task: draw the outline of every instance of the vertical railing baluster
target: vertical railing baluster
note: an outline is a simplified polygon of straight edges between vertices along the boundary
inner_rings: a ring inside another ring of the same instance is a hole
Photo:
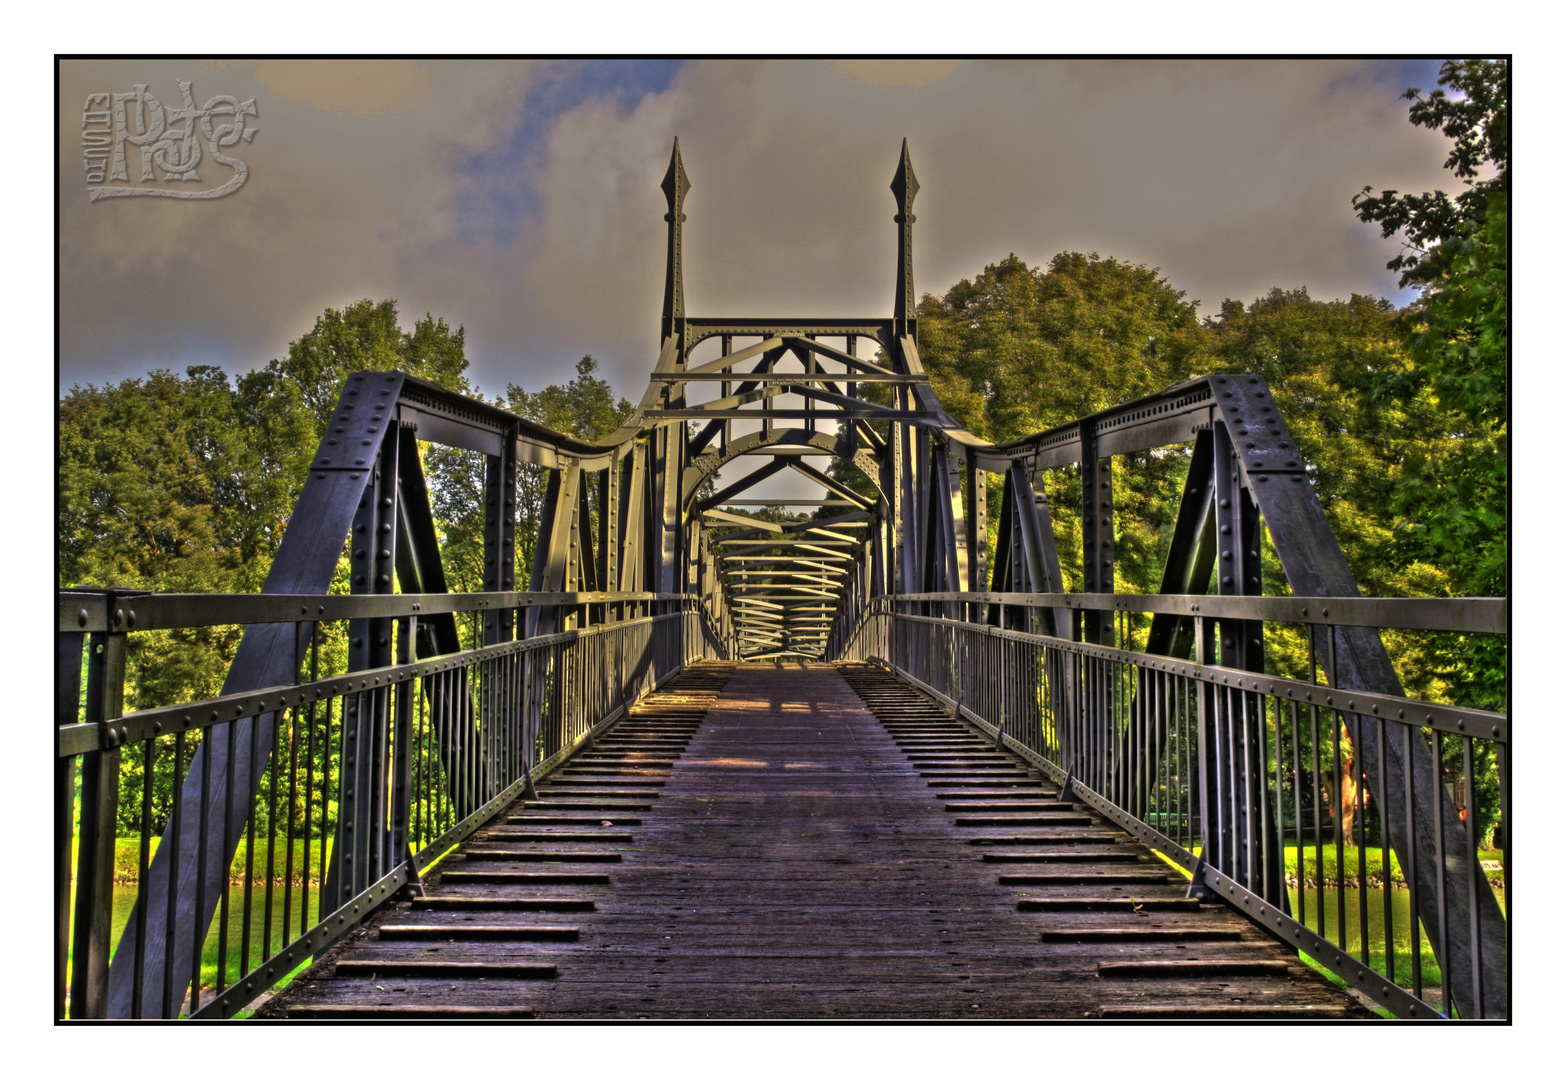
[[[175,749],[172,791],[171,827],[168,834],[173,844],[181,845],[183,840],[183,785],[180,781],[185,769],[185,731],[175,733]],[[173,949],[166,947],[164,951],[162,997],[160,1016],[165,1019],[176,1018],[181,1004],[176,998],[175,965],[173,961]],[[170,858],[167,862],[167,878],[165,893],[165,943],[171,943],[175,940],[177,908],[175,902],[179,858]]]
[[[1436,905],[1438,912],[1436,935],[1438,961],[1442,975],[1442,1012],[1449,1016],[1453,1013],[1451,992],[1449,938],[1447,923],[1446,884],[1446,853],[1443,814],[1438,812],[1433,815],[1435,826],[1435,858],[1433,872],[1436,888]],[[1440,728],[1431,728],[1432,774],[1436,779],[1438,797],[1444,783]]]
[[[227,986],[229,905],[231,889],[232,863],[225,861],[221,868],[218,880],[219,904],[217,917],[218,931],[214,993],[219,995]],[[236,725],[231,722],[226,729],[227,751],[224,755],[224,799],[220,859],[224,859],[236,845],[232,843],[234,827],[233,816],[233,805],[237,751],[235,747]],[[259,716],[249,725],[252,747],[251,761],[255,760],[253,752]]]
[[[283,906],[278,944],[281,949],[289,944],[289,930],[292,925],[292,916],[294,892],[295,846],[297,841],[296,820],[298,785],[297,767],[300,719],[302,710],[296,706],[289,711],[288,741],[289,745],[286,843]],[[268,942],[271,937],[271,925],[268,921]]]
[[[1471,975],[1471,999],[1475,1004],[1475,1019],[1485,1019],[1482,989],[1482,949],[1479,927],[1478,880],[1482,872],[1479,857],[1479,838],[1473,769],[1472,736],[1460,736],[1462,743],[1465,793],[1462,826],[1465,833],[1467,857],[1464,861],[1469,922],[1469,953],[1468,958]]]
[[[1420,910],[1420,883],[1419,849],[1416,844],[1410,844],[1411,864],[1403,868],[1409,891],[1408,917],[1410,932],[1412,963],[1412,993],[1417,998],[1423,999],[1423,976]],[[1414,728],[1409,725],[1400,725],[1403,733],[1403,761],[1408,764],[1403,771],[1404,791],[1404,813],[1405,835],[1415,838],[1412,773],[1414,760]]]
[[[1338,947],[1347,952],[1346,936],[1347,928],[1345,875],[1345,830],[1343,818],[1344,802],[1342,756],[1342,717],[1335,709],[1328,712],[1331,719],[1333,735],[1333,755],[1334,799],[1333,811],[1335,826],[1335,846],[1337,866],[1336,885],[1337,891]]]
[[[1292,758],[1292,784],[1294,804],[1296,871],[1296,889],[1297,899],[1292,912],[1302,924],[1308,924],[1305,899],[1305,862],[1303,840],[1303,808],[1302,804],[1303,780],[1300,764],[1299,735],[1299,713],[1298,702],[1290,700],[1290,734]]]
[[[148,739],[143,744],[143,782],[141,798],[136,889],[139,898],[148,895],[148,877],[151,854],[152,808],[156,751],[156,739]],[[148,904],[144,901],[136,904],[136,929],[132,992],[131,1017],[144,1016],[144,992],[147,915]]]
[[[82,755],[80,770],[80,800],[70,1008],[72,1018],[101,1018],[107,1015],[108,972],[113,898],[113,879],[121,752],[111,731],[102,736],[108,747]],[[122,630],[90,635],[85,722],[104,724],[122,715],[126,636]],[[111,625],[120,626],[124,623],[112,593],[107,597]]]
[[[1326,873],[1321,832],[1321,806],[1323,787],[1321,779],[1322,751],[1320,744],[1320,714],[1316,705],[1312,703],[1309,708],[1311,718],[1313,794],[1312,798],[1315,865],[1317,923],[1316,931],[1323,939],[1327,937],[1325,886]]]
[[[78,756],[57,753],[54,765],[54,960],[54,1015],[56,1020],[67,1018],[71,969],[74,865],[76,853]],[[88,635],[82,632],[61,632],[57,634],[55,722],[57,728],[82,722],[82,671]]]
[[[1390,841],[1390,805],[1387,799],[1386,783],[1388,768],[1386,722],[1378,719],[1376,727],[1377,731],[1378,762],[1383,763],[1378,770],[1379,784],[1376,799],[1378,812],[1382,862],[1383,935],[1385,975],[1388,980],[1395,980],[1393,890],[1392,864],[1393,856]]]
[[[1362,749],[1366,746],[1363,716],[1354,713],[1355,727],[1354,749],[1351,763],[1355,773],[1354,778],[1356,807],[1357,855],[1359,886],[1357,897],[1361,948],[1360,961],[1368,967],[1370,962],[1369,908],[1367,866],[1368,826],[1365,797],[1365,791],[1368,781],[1362,759]]]
[[[254,858],[256,814],[253,805],[246,817],[245,864],[241,910],[242,923],[240,952],[242,957],[240,964],[240,976],[248,969],[250,962],[253,881],[254,877]],[[255,750],[258,724],[253,722],[251,726],[250,762],[256,762]],[[260,793],[253,788],[252,804],[259,803]],[[266,922],[270,934],[270,918]]]
[[[306,714],[305,745],[305,790],[302,811],[303,839],[299,936],[304,936],[312,920],[309,914],[311,856],[312,852],[311,833],[315,764],[314,750],[317,715],[316,706],[321,691],[317,690],[309,701]],[[310,634],[310,681],[318,680],[320,623],[312,622]],[[285,927],[285,941],[291,927]],[[325,845],[324,832],[321,845]]]
[[[329,912],[327,887],[330,827],[329,810],[331,795],[331,752],[334,744],[332,726],[334,712],[340,717],[346,712],[345,705],[333,708],[338,699],[334,696],[327,699],[323,728],[321,734],[321,749],[319,846],[317,872],[317,913],[319,917]],[[340,800],[341,784],[341,763],[340,759],[338,789]]]
[[[407,861],[411,853],[410,834],[412,783],[413,694],[416,683],[409,677],[387,687],[391,696],[394,728],[392,735],[392,781],[390,857],[383,871],[387,872]],[[417,620],[412,616],[406,616],[393,620],[396,653],[393,663],[400,665],[412,663]],[[411,877],[416,875],[410,864],[407,869]]]
[[[207,877],[208,827],[210,816],[205,812],[209,805],[210,791],[210,767],[217,730],[215,726],[205,730],[206,753],[201,754],[200,791],[197,803],[199,819],[197,825],[197,874],[195,912],[205,912],[205,892]],[[193,1016],[201,1004],[201,978],[204,944],[208,928],[198,916],[193,922],[189,1008],[189,1014]]]

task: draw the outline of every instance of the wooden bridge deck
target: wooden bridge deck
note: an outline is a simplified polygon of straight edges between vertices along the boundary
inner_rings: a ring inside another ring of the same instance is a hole
[[[1144,847],[1082,808],[1054,801],[1054,787],[1011,755],[999,753],[899,681],[869,665],[700,665],[687,671],[540,787],[539,801],[518,805],[441,864],[424,900],[396,904],[257,1012],[260,1017],[827,1018],[1356,1017],[1368,1012],[1226,906],[1184,900],[1184,881]]]

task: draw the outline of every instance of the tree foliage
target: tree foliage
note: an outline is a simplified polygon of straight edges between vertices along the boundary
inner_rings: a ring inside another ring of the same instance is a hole
[[[1044,269],[1030,267],[1013,253],[971,280],[961,280],[942,297],[926,295],[920,303],[920,355],[943,406],[972,432],[997,442],[1025,436],[1167,387],[1185,378],[1201,334],[1195,307],[1155,269],[1093,255],[1064,251]],[[1146,592],[1159,544],[1172,527],[1175,501],[1184,472],[1181,456],[1140,452],[1115,462],[1117,513],[1117,587]],[[1079,481],[1072,469],[1045,477],[1067,588],[1080,588],[1081,519]],[[999,522],[1000,483],[995,483],[989,495],[991,531]]]
[[[1509,400],[1509,63],[1504,60],[1466,60],[1443,63],[1436,88],[1427,97],[1418,89],[1407,90],[1412,124],[1441,131],[1453,144],[1445,165],[1464,186],[1455,197],[1441,191],[1412,194],[1366,189],[1353,201],[1360,220],[1380,225],[1382,237],[1402,234],[1406,249],[1387,265],[1402,271],[1401,284],[1419,288],[1420,298],[1403,313],[1399,324],[1412,361],[1405,371],[1377,373],[1359,383],[1365,399],[1379,407],[1418,400],[1435,409],[1446,437],[1429,441],[1410,456],[1388,499],[1398,546],[1404,560],[1424,560],[1445,570],[1455,594],[1501,596],[1509,592],[1508,492]],[[1494,635],[1446,635],[1436,643],[1431,662],[1449,675],[1457,704],[1497,710],[1507,709],[1508,648],[1505,639]],[[1488,832],[1499,816],[1499,792],[1493,744],[1476,740],[1476,813],[1480,832]],[[1446,748],[1449,779],[1460,776],[1457,739]]]
[[[398,328],[395,301],[365,301],[327,312],[280,358],[233,381],[216,366],[192,365],[182,378],[164,369],[112,385],[74,387],[59,403],[57,536],[59,585],[118,586],[162,592],[255,592],[264,582],[307,476],[308,466],[347,374],[357,370],[403,370],[467,393],[462,331],[426,315],[409,334]],[[242,626],[216,626],[130,634],[127,644],[126,708],[139,709],[210,697],[219,693],[242,634]],[[347,656],[342,626],[328,625],[323,646],[327,674]],[[124,814],[139,813],[140,766],[133,762],[122,772]],[[173,777],[159,774],[154,785],[154,805],[166,810]],[[433,487],[447,482],[437,464],[430,472]],[[346,591],[346,577],[339,572],[333,591]]]
[[[1445,246],[1488,217],[1494,195],[1509,193],[1510,107],[1509,63],[1504,60],[1445,61],[1438,76],[1438,87],[1426,97],[1419,88],[1409,88],[1402,97],[1411,101],[1410,122],[1421,127],[1437,130],[1453,141],[1445,166],[1465,185],[1455,198],[1442,191],[1407,194],[1388,189],[1375,196],[1369,184],[1354,199],[1355,210],[1363,222],[1380,224],[1383,238],[1402,233],[1409,249],[1388,263],[1388,268],[1403,270],[1402,285],[1437,283],[1449,272],[1452,254]]]
[[[566,384],[552,384],[532,393],[519,384],[510,383],[497,403],[520,417],[586,441],[601,441],[628,420],[634,410],[630,400],[616,394],[611,384],[597,375],[598,363],[590,354],[576,363],[576,377]],[[542,525],[547,484],[547,473],[542,467],[524,464],[518,470],[517,566],[524,572],[532,566],[537,538]],[[600,524],[597,485],[588,485],[590,520],[596,537]]]
[[[1198,328],[1195,303],[1187,301],[1153,268],[1067,251],[1053,258],[1046,269],[1031,268],[1014,254],[970,280],[961,280],[942,297],[925,296],[920,305],[920,354],[943,406],[974,433],[997,442],[1023,436],[1165,387],[1183,377]]]
[[[1402,314],[1401,329],[1413,360],[1408,371],[1367,379],[1360,389],[1372,403],[1425,400],[1439,410],[1446,436],[1412,457],[1389,502],[1404,555],[1440,565],[1451,575],[1454,593],[1472,595],[1506,595],[1508,578],[1507,477],[1509,390],[1509,62],[1502,60],[1463,60],[1444,63],[1434,91],[1408,90],[1411,123],[1443,132],[1453,143],[1446,165],[1464,185],[1455,198],[1443,192],[1360,194],[1354,204],[1360,220],[1380,225],[1383,236],[1403,235],[1407,250],[1388,265],[1403,271],[1401,283],[1419,288],[1421,297]],[[1461,703],[1503,710],[1506,698],[1506,649],[1503,641],[1477,635],[1454,643],[1450,666],[1457,675]]]

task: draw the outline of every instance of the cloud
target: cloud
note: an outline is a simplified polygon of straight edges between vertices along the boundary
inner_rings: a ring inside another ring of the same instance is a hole
[[[526,65],[425,64],[414,70],[347,62],[334,73],[315,66],[278,69],[270,63],[82,62],[61,64],[60,384],[137,375],[150,367],[214,361],[238,372],[264,363],[306,329],[323,308],[368,295],[401,297],[409,310],[438,298],[424,295],[423,253],[451,232],[455,184],[449,161],[494,143],[530,73]],[[193,205],[158,199],[86,200],[80,161],[80,104],[90,92],[125,92],[138,82],[174,101],[175,79],[192,81],[197,102],[219,92],[257,100],[257,137],[242,150],[251,175],[244,188],[224,199]]]
[[[916,287],[938,292],[1014,252],[1036,266],[1063,250],[1085,250],[1156,266],[1211,313],[1226,296],[1249,301],[1274,286],[1305,287],[1320,297],[1395,293],[1395,277],[1383,268],[1398,246],[1353,218],[1349,199],[1366,184],[1411,191],[1450,186],[1443,136],[1410,126],[1402,89],[1435,84],[1433,62],[1190,60],[917,61],[589,61],[66,61],[60,66],[60,383],[97,382],[208,361],[242,372],[282,353],[322,310],[364,297],[396,297],[408,322],[427,311],[467,327],[474,378],[486,392],[569,380],[577,358],[591,352],[623,395],[638,398],[655,355],[666,229],[660,181],[677,134],[692,183],[685,234],[687,309],[692,313],[875,315],[890,310],[895,236],[890,182],[905,135],[921,182],[915,230]],[[87,201],[80,157],[81,102],[89,91],[126,92],[141,82],[173,101],[175,78],[193,80],[198,101],[217,93],[257,98],[260,134],[244,149],[251,180],[231,197],[197,205],[147,199]]]

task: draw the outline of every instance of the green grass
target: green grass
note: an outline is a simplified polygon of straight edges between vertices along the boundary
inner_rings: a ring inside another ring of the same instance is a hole
[[[227,986],[261,963],[266,932],[266,852],[263,844],[256,844],[252,878],[250,931],[251,937],[248,963],[242,963],[241,948],[245,926],[244,891],[246,856],[243,842],[231,868],[227,930]],[[294,884],[288,931],[282,925],[287,859],[286,843],[275,843],[273,856],[272,953],[290,942],[300,933],[304,848],[303,840],[295,842],[293,877]],[[116,842],[111,939],[116,949],[134,908],[140,845],[138,838],[119,838]],[[203,945],[201,971],[202,1000],[209,1001],[216,988],[219,962],[219,920],[215,918]],[[311,843],[308,909],[303,920],[307,930],[318,918],[320,844]],[[281,988],[309,964],[307,960],[276,985]],[[183,972],[184,991],[189,991],[190,972]],[[152,838],[151,848],[155,852],[158,838]]]
[[[1301,850],[1291,845],[1284,848],[1284,871],[1292,889],[1300,883],[1302,865],[1304,883],[1313,890],[1319,879],[1315,845],[1307,844]],[[1364,852],[1365,878],[1369,888],[1379,888],[1384,879],[1383,853],[1381,847],[1365,847]],[[1343,850],[1344,885],[1351,889],[1359,886],[1360,862],[1360,849],[1346,844]],[[1338,882],[1338,852],[1334,843],[1323,841],[1320,868],[1326,874],[1323,883],[1330,887]],[[1395,853],[1388,850],[1385,856],[1390,864],[1391,882],[1395,888],[1407,888],[1407,882]],[[1504,909],[1504,873],[1500,870],[1484,870],[1485,877],[1495,888]],[[1499,850],[1482,849],[1479,853],[1480,862],[1502,863],[1504,854]],[[1190,848],[1193,854],[1201,855],[1201,845]],[[1178,869],[1177,864],[1165,858],[1166,862]]]
[[[1329,888],[1319,891],[1322,910],[1318,911],[1318,891],[1308,887],[1302,895],[1296,888],[1289,891],[1290,906],[1295,918],[1330,942],[1340,947],[1378,973],[1405,988],[1413,986],[1413,958],[1410,919],[1411,894],[1405,889],[1391,889],[1393,962],[1392,973],[1388,975],[1385,951],[1386,932],[1384,895],[1380,888],[1365,890],[1366,920],[1362,927],[1359,910],[1361,891],[1353,888],[1342,890],[1343,919],[1340,925],[1338,913],[1339,890]],[[1439,986],[1442,980],[1435,954],[1426,935],[1420,934],[1420,977],[1425,987]],[[1369,951],[1368,959],[1362,955],[1362,946],[1368,943]]]
[[[115,885],[134,885],[137,880],[140,855],[140,841],[134,837],[121,837],[116,839],[114,870]],[[274,889],[283,883],[289,871],[287,841],[274,841],[272,858]],[[259,887],[267,878],[267,850],[264,840],[257,840],[254,849],[251,878]],[[297,839],[293,842],[292,880],[297,887],[304,882],[306,847],[305,840]],[[230,867],[230,882],[236,886],[242,885],[246,877],[247,856],[245,844],[242,840]],[[322,848],[321,841],[313,839],[309,845],[309,874],[313,889],[318,879]],[[160,837],[151,837],[149,847],[149,865],[158,848]],[[76,859],[76,845],[73,839],[73,867]]]
[[[228,955],[226,984],[230,984],[261,963],[265,923],[265,881],[266,852],[263,844],[256,844],[252,881],[251,946],[248,964],[241,965],[240,949],[244,927],[243,891],[246,858],[243,842],[231,868],[227,945]],[[274,846],[272,953],[291,942],[300,932],[300,908],[303,879],[304,841],[295,841],[293,872],[294,887],[289,930],[284,934],[281,925],[287,858],[286,843],[278,842]],[[116,948],[133,910],[137,895],[136,885],[140,854],[139,839],[133,837],[116,840],[115,879],[111,939]],[[216,916],[203,946],[201,973],[202,999],[205,1004],[215,992],[218,970],[219,927]],[[310,894],[305,930],[314,925],[318,917],[320,841],[313,841],[310,848]],[[284,988],[311,964],[307,958],[274,985],[273,992]],[[458,847],[453,844],[425,869],[426,873]],[[188,992],[190,977],[186,971],[182,993]],[[237,1014],[236,1019],[250,1015],[249,1009]],[[156,851],[157,838],[151,839],[151,850]]]
[[[236,888],[230,896],[227,942],[227,977],[224,985],[229,985],[262,962],[263,941],[266,932],[264,896],[258,888],[252,900],[250,954],[248,965],[241,966],[241,947],[244,924],[243,898]],[[202,1004],[206,1004],[216,991],[219,953],[219,921],[215,918],[203,945],[201,969]],[[300,894],[296,887],[291,915],[291,929],[285,933],[281,924],[282,894],[280,888],[274,891],[271,952],[275,953],[298,935],[300,918]],[[133,910],[136,898],[135,885],[116,885],[114,897],[111,938],[116,947]],[[319,890],[312,886],[305,927],[313,925],[318,913]],[[307,959],[279,982],[275,988],[283,987],[311,963]],[[180,972],[184,983],[175,993],[184,995],[189,990],[190,972]]]
[[[1315,847],[1311,843],[1301,850],[1291,846],[1284,848],[1285,875],[1294,882],[1300,881],[1302,865],[1305,882],[1312,887],[1319,879]],[[1365,847],[1364,854],[1366,883],[1372,888],[1379,887],[1385,878],[1387,867],[1383,865],[1383,853],[1381,847]],[[1342,868],[1346,887],[1357,888],[1360,872],[1360,849],[1345,844]],[[1335,844],[1323,842],[1320,869],[1325,873],[1324,884],[1335,884],[1338,879],[1338,854]],[[1388,850],[1385,857],[1390,866],[1390,880],[1395,887],[1406,888],[1407,882],[1395,853]],[[1504,874],[1499,870],[1484,870],[1485,877],[1500,891],[1504,888]],[[1478,855],[1481,861],[1502,862],[1502,852],[1494,850],[1481,850]]]

